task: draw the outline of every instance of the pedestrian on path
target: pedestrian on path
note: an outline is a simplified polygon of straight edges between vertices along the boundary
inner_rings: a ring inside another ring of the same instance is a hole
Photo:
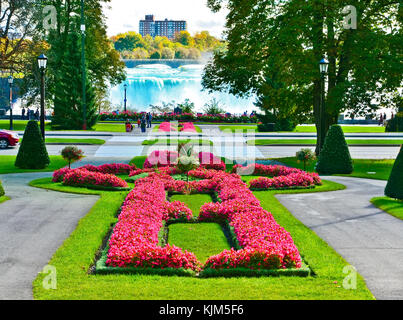
[[[146,118],[144,114],[141,120],[141,129],[142,133],[146,133]]]

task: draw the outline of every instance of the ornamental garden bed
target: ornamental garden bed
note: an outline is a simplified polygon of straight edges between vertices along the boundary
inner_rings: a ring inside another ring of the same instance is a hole
[[[61,169],[54,173],[53,182],[69,186],[121,191],[128,190],[127,180],[134,183],[134,187],[125,199],[118,216],[118,221],[100,249],[100,254],[92,271],[97,274],[150,274],[198,277],[254,277],[287,275],[305,277],[311,274],[309,266],[304,263],[290,234],[276,222],[271,213],[263,209],[251,190],[258,183],[264,191],[268,188],[313,188],[321,183],[320,177],[299,170],[278,166],[269,166],[257,165],[250,167],[234,166],[232,170],[241,174],[249,172],[253,169],[255,175],[265,176],[250,181],[250,189],[239,174],[225,172],[226,168],[221,159],[211,154],[199,153],[200,167],[185,174],[176,167],[177,154],[165,151],[156,151],[147,158],[144,164],[144,169],[122,164],[107,165],[99,167],[87,166],[76,169]],[[198,208],[191,210],[184,202],[176,200],[176,197],[185,198],[202,194],[205,198]],[[198,248],[191,245],[195,230],[208,230],[200,235],[206,238],[206,244],[200,243],[204,256],[194,253]],[[126,181],[117,176],[130,176]],[[221,242],[221,246],[214,245]]]

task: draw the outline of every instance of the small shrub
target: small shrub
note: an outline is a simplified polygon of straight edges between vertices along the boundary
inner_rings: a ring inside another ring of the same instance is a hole
[[[398,156],[396,160],[386,187],[385,191],[385,195],[391,198],[402,200],[403,200],[403,147],[402,147]]]
[[[71,163],[79,160],[83,158],[84,156],[83,151],[73,146],[69,146],[65,148],[61,151],[62,158],[63,157],[69,164],[69,170],[71,167]]]
[[[0,180],[0,197],[4,196],[5,194],[4,187],[3,189],[2,183]]]
[[[344,136],[342,129],[339,125],[335,125],[330,128],[327,134],[323,148],[318,158],[318,161],[316,167],[316,171],[320,174],[351,174],[353,171],[353,164],[347,143]]]
[[[403,112],[400,112],[392,119],[388,121],[386,128],[386,132],[403,132]]]
[[[196,157],[192,156],[183,156],[179,157],[177,166],[178,170],[187,174],[188,176],[188,172],[195,169],[200,166],[199,160]]]
[[[15,166],[22,169],[43,169],[47,167],[50,163],[50,161],[48,153],[38,125],[37,121],[29,121],[25,130],[24,136],[16,159]]]
[[[316,160],[316,156],[314,152],[310,149],[301,149],[300,151],[296,153],[296,157],[298,161],[299,162],[303,162],[304,164],[304,171],[306,171],[306,165],[312,161]]]

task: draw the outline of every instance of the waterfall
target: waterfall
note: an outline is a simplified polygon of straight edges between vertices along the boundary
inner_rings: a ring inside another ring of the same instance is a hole
[[[242,113],[247,110],[249,113],[256,109],[253,104],[255,98],[244,99],[238,98],[230,94],[217,92],[212,94],[202,90],[201,82],[204,65],[187,65],[177,68],[172,68],[169,66],[161,64],[150,64],[148,65],[141,65],[134,68],[127,68],[127,103],[128,109],[135,109],[138,111],[147,111],[150,105],[162,105],[162,102],[168,103],[173,101],[180,103],[188,99],[196,104],[196,111],[201,111],[206,103],[215,98],[219,101],[226,111],[233,113]],[[123,106],[124,94],[124,83],[111,88],[110,93],[110,98],[114,106]]]

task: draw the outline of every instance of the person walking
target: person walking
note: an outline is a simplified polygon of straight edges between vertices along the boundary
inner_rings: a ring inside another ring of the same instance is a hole
[[[22,120],[25,120],[25,108],[22,108]]]
[[[382,126],[384,121],[383,114],[381,114],[380,117],[379,122],[379,126]]]
[[[149,128],[152,128],[152,122],[153,116],[150,112],[149,117]]]
[[[39,110],[37,107],[35,114],[35,118],[38,122],[39,120]]]
[[[142,133],[146,133],[146,117],[144,114],[141,120],[141,129]]]
[[[28,106],[26,113],[26,116],[27,120],[30,120],[30,115],[31,111]]]

